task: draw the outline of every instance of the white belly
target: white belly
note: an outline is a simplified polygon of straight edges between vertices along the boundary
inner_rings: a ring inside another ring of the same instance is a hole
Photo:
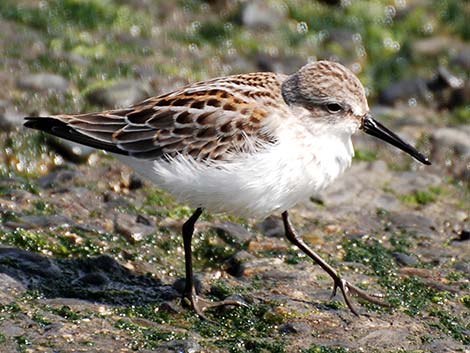
[[[257,154],[243,154],[229,162],[221,161],[206,165],[179,157],[170,162],[162,161],[149,161],[119,156],[121,160],[174,196],[179,202],[186,203],[193,207],[202,207],[211,212],[225,212],[233,215],[247,217],[265,217],[275,212],[281,212],[304,200],[328,185],[350,165],[353,151],[349,136],[342,138],[335,136],[319,136],[306,139],[304,135],[303,138],[286,137],[277,144]]]

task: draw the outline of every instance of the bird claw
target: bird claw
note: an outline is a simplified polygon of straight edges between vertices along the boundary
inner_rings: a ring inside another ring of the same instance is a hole
[[[217,324],[218,323],[210,319],[206,316],[204,312],[211,309],[223,306],[240,306],[247,307],[248,305],[244,302],[233,299],[228,299],[220,301],[210,301],[206,299],[202,298],[197,295],[193,291],[192,293],[183,297],[183,302],[187,305],[191,307],[200,318],[204,320],[212,323]]]
[[[387,307],[391,305],[378,298],[383,298],[383,295],[377,294],[369,294],[345,280],[338,277],[334,279],[334,286],[331,297],[332,299],[336,294],[338,288],[339,288],[348,307],[354,315],[359,316],[359,314],[353,305],[349,295],[352,294],[369,302],[380,306]]]

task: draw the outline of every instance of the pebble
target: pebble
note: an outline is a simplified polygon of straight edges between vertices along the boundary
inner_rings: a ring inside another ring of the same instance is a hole
[[[451,64],[459,66],[463,69],[469,71],[470,71],[470,46],[467,46],[464,48],[451,58]]]
[[[38,73],[36,74],[27,74],[19,77],[17,81],[17,86],[22,89],[26,90],[35,91],[51,91],[59,93],[66,93],[69,89],[69,84],[67,80],[61,76],[56,74],[44,73]]]
[[[42,188],[48,189],[51,188],[58,187],[58,186],[62,187],[69,182],[76,178],[79,174],[79,172],[75,170],[63,169],[58,169],[38,179],[37,184]]]
[[[265,219],[256,226],[260,233],[267,237],[275,237],[279,238],[284,237],[285,232],[284,230],[284,226],[282,220],[278,217],[273,216],[269,216],[269,217]]]
[[[456,48],[460,48],[461,43],[454,39],[447,36],[435,36],[429,38],[421,39],[413,41],[412,50],[417,57],[422,56],[434,57],[442,52],[447,52],[451,50]]]
[[[283,334],[308,334],[312,332],[312,328],[309,324],[302,322],[287,322],[289,323],[282,324],[279,328],[279,332]]]
[[[106,87],[97,88],[88,93],[86,97],[89,103],[111,108],[126,107],[141,101],[150,95],[150,88],[145,82],[128,80],[126,81],[121,81]]]
[[[117,213],[114,220],[114,225],[115,231],[123,235],[129,242],[133,244],[147,237],[147,236],[156,232],[156,227],[146,224],[137,216],[124,213]]]
[[[242,24],[251,29],[272,29],[277,27],[286,20],[287,14],[287,7],[283,6],[279,3],[263,0],[247,1],[242,11]]]
[[[24,121],[24,117],[26,114],[18,112],[16,108],[12,107],[4,100],[0,100],[0,131],[10,131],[21,126]]]
[[[399,264],[405,266],[415,266],[419,264],[419,263],[418,259],[414,256],[406,254],[399,252],[394,252],[392,255]]]
[[[431,135],[431,141],[433,145],[433,154],[441,155],[446,153],[448,151],[454,152],[459,156],[466,158],[470,158],[470,124],[465,126],[456,127],[454,128],[450,127],[440,128],[433,131]]]
[[[455,270],[462,272],[466,274],[469,279],[470,277],[470,262],[460,261],[461,262],[456,262],[453,266]]]
[[[165,344],[156,348],[154,352],[157,353],[195,353],[202,352],[201,347],[197,341],[191,338],[188,338],[183,340],[175,340]]]
[[[466,241],[470,240],[470,230],[464,229],[458,235],[458,240],[461,241]]]
[[[27,229],[49,228],[60,227],[69,227],[75,224],[73,221],[67,217],[60,215],[49,215],[45,216],[41,215],[23,215],[25,216],[20,216],[13,220],[5,222],[5,226],[6,226],[12,229],[20,228]]]
[[[26,284],[36,281],[38,277],[46,278],[49,280],[53,280],[61,277],[62,275],[60,268],[56,265],[54,261],[42,255],[35,253],[12,247],[0,246],[0,272],[5,273],[21,282],[21,283]],[[8,265],[10,263],[14,263],[14,266]]]
[[[246,228],[239,224],[232,222],[227,221],[215,224],[211,227],[218,233],[216,234],[230,244],[235,244],[239,246],[244,246],[249,243],[253,236]]]
[[[244,276],[252,276],[269,270],[277,267],[284,263],[282,259],[276,258],[257,258],[247,252],[242,250],[230,258],[227,263],[227,272],[232,275],[239,277]]]
[[[401,213],[391,212],[388,217],[391,224],[397,228],[402,230],[413,231],[418,232],[420,236],[425,235],[430,235],[431,231],[435,229],[435,225],[433,220],[427,217],[417,213]]]

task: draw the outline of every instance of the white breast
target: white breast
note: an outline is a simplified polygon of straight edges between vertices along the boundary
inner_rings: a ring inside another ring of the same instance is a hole
[[[218,161],[208,165],[178,157],[171,162],[161,161],[146,161],[125,157],[123,161],[151,180],[159,187],[169,192],[180,202],[188,204],[193,207],[202,207],[212,212],[225,212],[229,214],[246,217],[263,217],[286,210],[327,186],[350,165],[353,151],[349,134],[342,136],[324,134],[315,137],[300,126],[296,128],[290,127],[279,133],[279,142],[257,154],[241,154],[231,161]]]

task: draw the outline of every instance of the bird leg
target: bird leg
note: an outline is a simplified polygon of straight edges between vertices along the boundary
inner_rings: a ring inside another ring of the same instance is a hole
[[[382,306],[388,306],[390,305],[379,299],[379,296],[372,296],[340,277],[338,273],[306,244],[295,231],[289,219],[287,210],[282,215],[285,231],[285,235],[288,240],[299,248],[304,253],[312,259],[324,270],[330,275],[334,282],[334,286],[331,298],[335,296],[338,288],[340,289],[347,305],[353,314],[359,316],[350,299],[350,293],[351,293],[372,303]]]
[[[183,294],[183,303],[191,306],[198,316],[209,321],[203,312],[211,308],[228,305],[233,305],[246,306],[246,304],[236,300],[225,300],[216,302],[212,302],[202,298],[197,295],[194,283],[192,263],[192,248],[191,243],[195,224],[204,210],[201,208],[197,208],[193,214],[183,225],[182,230],[184,247],[185,257],[185,271],[186,275],[185,280],[185,286]]]

